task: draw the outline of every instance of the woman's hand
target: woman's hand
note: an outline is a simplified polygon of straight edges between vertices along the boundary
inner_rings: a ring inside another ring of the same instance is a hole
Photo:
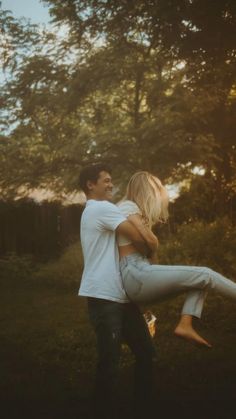
[[[150,257],[148,258],[150,263],[151,264],[156,264],[158,263],[158,259],[157,254],[159,243],[158,239],[157,238],[157,243],[156,250],[155,248],[152,252],[151,250]]]
[[[128,221],[130,221],[137,229],[147,244],[148,248],[149,248],[150,252],[148,256],[149,259],[154,260],[155,254],[157,254],[157,250],[159,243],[157,238],[147,224],[143,219],[141,215],[137,214],[133,214],[128,217]]]

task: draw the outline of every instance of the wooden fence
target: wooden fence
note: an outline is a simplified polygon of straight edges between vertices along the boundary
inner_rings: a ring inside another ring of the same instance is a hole
[[[83,209],[81,205],[76,204],[68,206],[63,206],[58,202],[49,202],[45,201],[39,204],[32,200],[28,199],[22,199],[17,201],[11,202],[0,201],[0,257],[10,252],[14,252],[19,255],[26,254],[31,254],[39,259],[46,260],[56,256],[66,247],[70,244],[79,239],[80,220]]]

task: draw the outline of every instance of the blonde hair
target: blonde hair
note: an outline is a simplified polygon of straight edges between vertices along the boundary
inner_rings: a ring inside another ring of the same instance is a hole
[[[136,203],[142,213],[142,216],[147,224],[151,227],[158,222],[162,221],[166,221],[168,217],[168,195],[167,191],[158,178],[145,171],[141,171],[136,173],[131,177],[127,187],[126,194],[124,199],[130,200]]]

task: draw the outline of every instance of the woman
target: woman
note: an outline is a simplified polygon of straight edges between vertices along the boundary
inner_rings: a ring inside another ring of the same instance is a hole
[[[166,190],[158,178],[145,171],[141,171],[133,175],[129,181],[125,197],[118,205],[123,214],[135,225],[147,243],[150,249],[150,257],[146,258],[140,255],[129,240],[121,236],[117,236],[120,258],[120,266],[125,290],[130,299],[138,303],[143,302],[152,302],[157,301],[169,296],[174,296],[187,291],[187,295],[183,307],[180,320],[174,332],[178,336],[193,341],[199,344],[211,347],[210,343],[200,336],[192,326],[192,317],[200,318],[202,311],[205,298],[208,290],[214,289],[222,295],[236,300],[236,284],[215,271],[205,267],[183,266],[171,266],[154,264],[157,252],[158,242],[157,237],[151,232],[151,227],[158,222],[165,221],[168,217],[168,195]]]

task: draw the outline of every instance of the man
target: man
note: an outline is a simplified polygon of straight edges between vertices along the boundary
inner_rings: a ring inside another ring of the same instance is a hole
[[[94,405],[97,417],[110,418],[118,411],[116,398],[117,390],[118,367],[122,340],[125,340],[130,347],[135,357],[135,398],[137,410],[141,414],[141,408],[147,405],[141,401],[148,403],[148,396],[152,391],[152,360],[154,352],[152,341],[145,321],[138,307],[129,301],[123,288],[119,268],[119,258],[116,243],[116,231],[132,240],[140,253],[147,254],[146,244],[134,226],[122,215],[117,207],[111,203],[113,186],[109,168],[102,164],[95,164],[82,169],[80,176],[80,185],[87,198],[87,203],[81,219],[81,240],[84,258],[84,266],[79,295],[87,297],[89,316],[97,338],[97,347],[98,357],[94,397]]]

